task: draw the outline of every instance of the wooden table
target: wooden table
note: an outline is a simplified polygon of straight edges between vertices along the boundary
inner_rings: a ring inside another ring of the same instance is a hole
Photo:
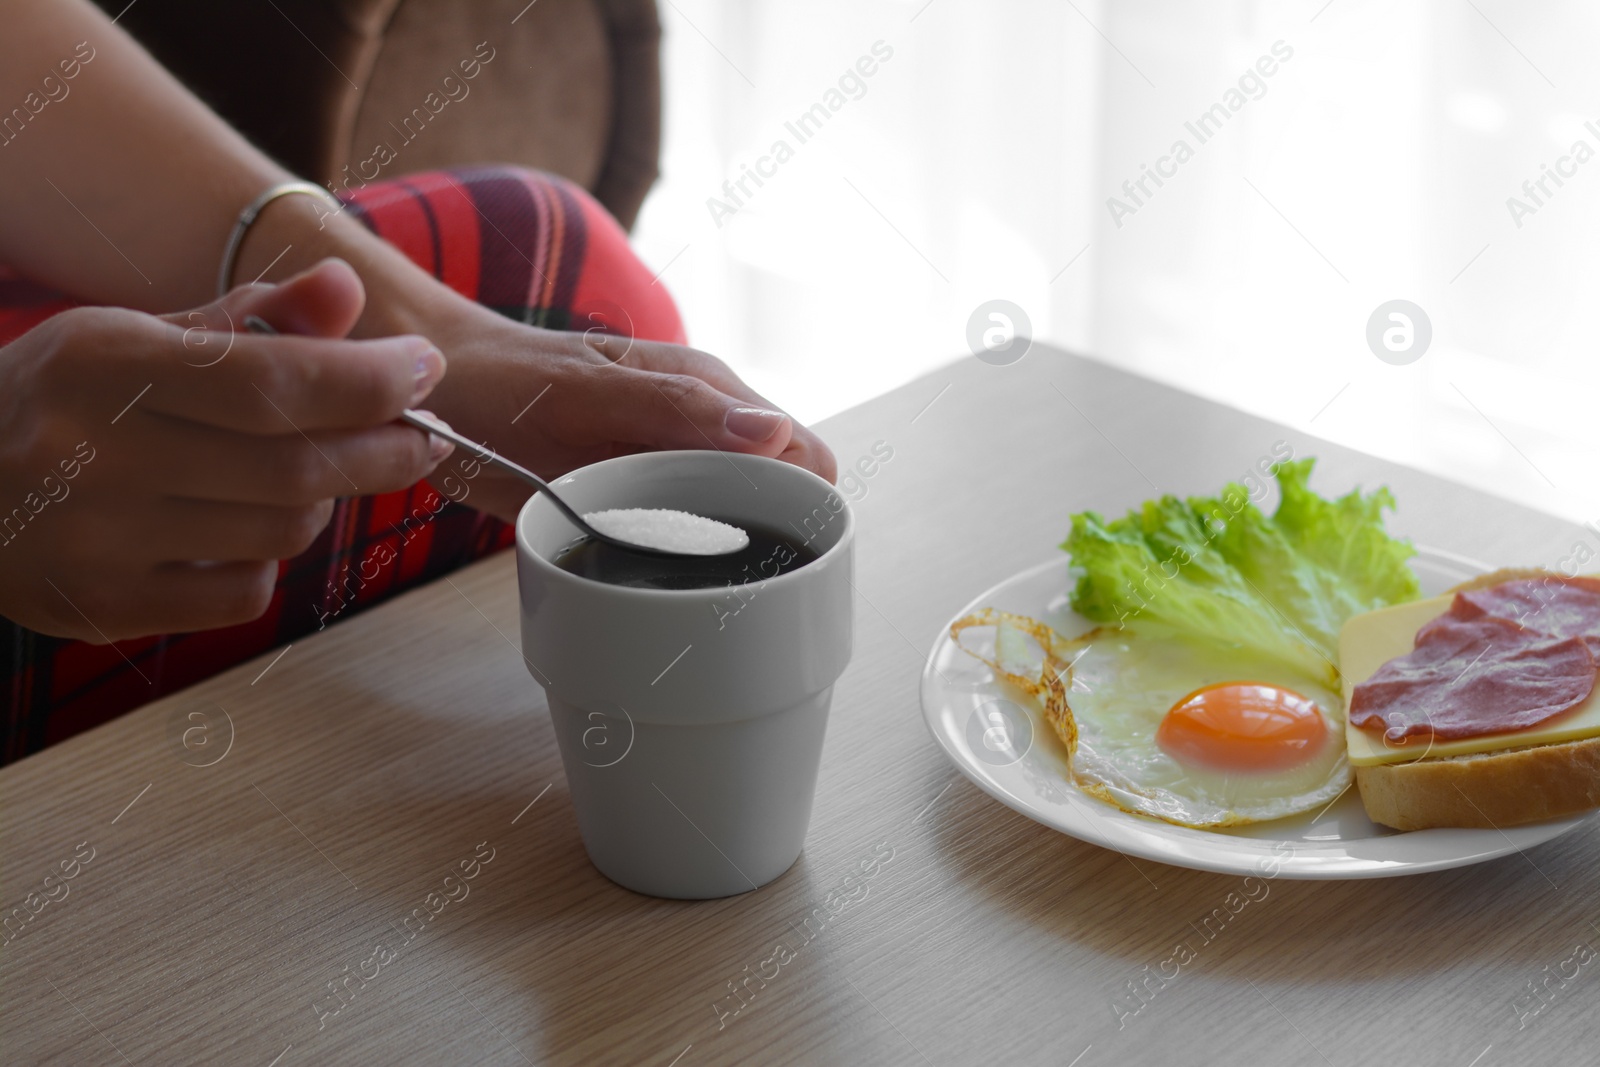
[[[837,688],[807,851],[777,883],[740,897],[694,904],[641,898],[606,881],[586,861],[541,695],[519,658],[513,557],[506,553],[0,771],[0,899],[18,906],[65,862],[75,875],[0,953],[0,1059],[18,1063],[454,1064],[814,1064],[1439,1063],[1594,1062],[1600,999],[1600,820],[1541,848],[1462,871],[1347,884],[1277,881],[1132,1018],[1114,1008],[1240,880],[1126,858],[1046,829],[993,802],[954,771],[924,731],[916,680],[935,633],[971,595],[1052,554],[1076,508],[1117,512],[1156,491],[1211,492],[1284,440],[1322,458],[1315,483],[1325,492],[1386,481],[1403,504],[1393,526],[1421,542],[1495,562],[1553,563],[1587,535],[1577,526],[1319,441],[1097,364],[1038,347],[1004,369],[967,359],[824,423],[843,468],[882,442],[894,452],[861,489],[856,659]],[[763,960],[864,861],[893,856],[776,974]]]

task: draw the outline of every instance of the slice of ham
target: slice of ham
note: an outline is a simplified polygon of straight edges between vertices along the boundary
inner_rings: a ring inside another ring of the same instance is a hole
[[[1558,637],[1582,637],[1596,656],[1600,659],[1600,580],[1585,578],[1567,579],[1553,576],[1547,579],[1523,579],[1508,581],[1492,587],[1459,593],[1453,603],[1450,614],[1462,620],[1489,616],[1509,619],[1527,628]]]
[[[1354,687],[1349,721],[1361,728],[1384,732],[1390,740],[1426,734],[1445,740],[1520,730],[1542,723],[1583,702],[1594,688],[1597,676],[1596,656],[1582,636],[1557,636],[1485,611],[1504,602],[1498,598],[1483,598],[1456,614],[1466,595],[1461,593],[1450,611],[1420,629],[1413,652],[1384,664],[1370,679]]]

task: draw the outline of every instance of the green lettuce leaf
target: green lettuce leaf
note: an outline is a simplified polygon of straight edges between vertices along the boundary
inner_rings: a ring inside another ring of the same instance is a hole
[[[1417,598],[1420,587],[1407,562],[1416,552],[1410,542],[1390,537],[1383,529],[1383,514],[1395,505],[1386,487],[1363,495],[1358,489],[1331,501],[1319,496],[1308,487],[1314,459],[1279,464],[1273,471],[1282,498],[1270,518],[1252,503],[1244,486],[1230,482],[1216,497],[1160,497],[1110,523],[1090,510],[1073,515],[1071,533],[1061,547],[1070,553],[1076,579],[1070,602],[1077,613],[1097,623],[1162,629],[1250,648],[1337,687],[1337,635],[1351,615]]]

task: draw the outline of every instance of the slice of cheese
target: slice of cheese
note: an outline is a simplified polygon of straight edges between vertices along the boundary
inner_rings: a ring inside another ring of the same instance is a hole
[[[1347,722],[1353,688],[1370,677],[1385,663],[1413,650],[1416,633],[1424,624],[1448,611],[1455,597],[1448,595],[1395,606],[1351,617],[1342,628],[1339,644],[1349,761],[1355,767],[1407,762],[1423,758],[1443,758],[1600,737],[1600,685],[1584,702],[1531,729],[1453,740],[1434,740],[1425,735],[1393,740],[1386,739],[1383,730],[1361,728]]]

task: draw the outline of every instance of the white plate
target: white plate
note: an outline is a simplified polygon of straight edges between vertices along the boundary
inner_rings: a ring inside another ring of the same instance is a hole
[[[1201,870],[1305,879],[1371,878],[1425,872],[1476,863],[1523,850],[1560,836],[1585,822],[1593,813],[1496,830],[1453,828],[1400,833],[1369,821],[1354,788],[1323,812],[1220,831],[1192,829],[1125,812],[1079,791],[1068,779],[1065,751],[1031,699],[995,678],[988,667],[956,646],[947,626],[939,634],[922,677],[921,698],[927,728],[959,770],[984,791],[1020,813],[1071,836],[1133,856]],[[1069,560],[1064,555],[1014,576],[974,599],[955,619],[987,606],[1042,619],[1069,637],[1091,626],[1068,608]],[[1412,562],[1425,596],[1439,595],[1452,585],[1490,569],[1478,562],[1424,548]],[[1009,741],[998,753],[982,741],[992,722],[978,711],[997,699],[1013,707]]]

